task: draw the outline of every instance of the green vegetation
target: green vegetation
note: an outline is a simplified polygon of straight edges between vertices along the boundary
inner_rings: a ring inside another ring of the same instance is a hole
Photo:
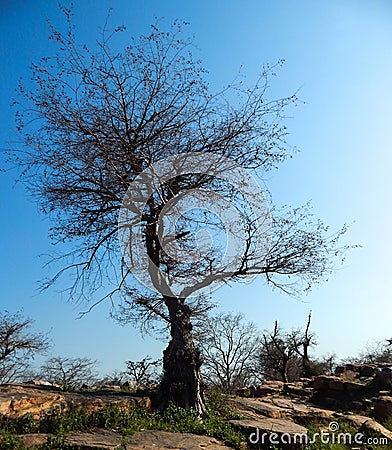
[[[207,392],[207,415],[201,422],[195,409],[183,409],[172,404],[163,412],[153,412],[140,405],[134,404],[127,408],[111,407],[105,407],[97,411],[88,413],[79,409],[65,412],[55,409],[40,420],[36,420],[28,414],[18,420],[4,419],[0,420],[0,445],[3,450],[21,450],[25,448],[21,438],[17,436],[32,433],[45,433],[50,434],[50,438],[43,448],[47,450],[54,449],[60,450],[64,448],[63,444],[65,435],[72,431],[90,431],[97,428],[115,430],[124,436],[124,443],[128,436],[140,430],[160,430],[172,432],[185,432],[211,436],[221,440],[227,445],[237,449],[247,449],[246,437],[233,429],[227,420],[240,417],[226,406],[226,396],[217,390]],[[314,443],[304,444],[301,450],[351,450],[354,444],[344,443],[344,439],[338,440],[339,433],[346,434],[354,437],[358,430],[344,423],[340,423],[340,428],[334,435],[335,441],[326,442],[318,437]],[[314,422],[308,421],[302,424],[307,427],[309,438],[322,431],[328,432],[328,421],[320,421]],[[389,450],[389,445],[377,444],[377,450]],[[392,420],[383,423],[388,429],[392,430]],[[269,450],[281,450],[281,447],[273,447]],[[365,446],[367,437],[363,437],[363,443]],[[375,435],[372,439],[381,437]],[[255,446],[251,448],[265,448]]]
[[[2,449],[13,449],[18,450],[24,448],[21,440],[18,435],[33,433],[47,433],[51,435],[50,441],[45,445],[44,449],[63,449],[62,442],[65,435],[72,431],[87,431],[99,428],[114,430],[125,436],[130,435],[139,430],[161,430],[173,432],[186,432],[216,437],[234,448],[241,448],[241,442],[246,440],[245,436],[237,432],[227,423],[227,419],[236,417],[224,404],[224,396],[217,391],[209,393],[207,400],[207,414],[203,421],[199,420],[198,415],[195,409],[183,409],[172,404],[163,412],[155,412],[149,411],[143,406],[135,404],[127,408],[111,407],[106,407],[90,413],[77,409],[70,411],[63,411],[55,409],[41,419],[36,421],[29,413],[19,420],[4,419],[0,420],[0,444]]]

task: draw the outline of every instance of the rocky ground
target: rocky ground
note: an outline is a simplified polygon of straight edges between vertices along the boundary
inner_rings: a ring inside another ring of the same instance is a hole
[[[392,370],[386,367],[349,364],[337,369],[335,376],[320,376],[293,383],[274,381],[265,382],[257,387],[243,388],[238,394],[227,399],[227,406],[235,413],[236,419],[230,420],[231,425],[236,429],[240,430],[252,441],[257,434],[282,436],[307,435],[309,423],[347,425],[364,434],[382,436],[388,440],[387,448],[392,448],[392,432],[382,425],[385,420],[392,419]],[[28,414],[37,419],[55,408],[65,411],[78,408],[91,412],[103,407],[116,405],[121,408],[135,402],[149,409],[151,404],[149,397],[136,397],[129,393],[118,391],[108,391],[77,393],[64,392],[57,388],[24,384],[9,384],[0,386],[0,417],[15,420]],[[69,449],[186,449],[217,449],[229,448],[214,438],[184,433],[171,433],[164,431],[139,431],[125,439],[115,430],[94,429],[88,432],[72,432],[67,434],[64,441],[65,447]],[[26,448],[38,448],[50,439],[50,434],[25,434],[21,436]],[[297,448],[293,445],[287,445],[287,448]]]

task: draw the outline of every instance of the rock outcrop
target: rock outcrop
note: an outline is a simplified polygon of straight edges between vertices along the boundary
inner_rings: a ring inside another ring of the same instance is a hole
[[[149,397],[137,397],[125,392],[97,392],[75,393],[62,391],[59,389],[51,387],[22,384],[13,384],[0,385],[0,415],[7,418],[16,419],[22,417],[27,414],[31,414],[35,419],[39,419],[43,415],[56,408],[62,411],[67,411],[71,409],[82,409],[88,413],[95,411],[106,406],[128,407],[130,403],[136,403],[144,406],[150,409],[151,403]]]
[[[337,369],[335,375],[319,376],[290,383],[275,381],[265,382],[257,386],[241,389],[239,397],[232,396],[226,400],[228,408],[235,413],[229,422],[234,429],[241,430],[247,437],[248,443],[252,444],[257,439],[263,439],[260,444],[274,444],[268,440],[272,437],[279,441],[278,448],[299,449],[307,435],[307,425],[311,423],[322,424],[328,432],[328,424],[339,424],[345,422],[357,432],[367,436],[380,436],[388,440],[392,446],[392,432],[382,425],[383,421],[392,418],[392,391],[389,381],[390,372],[384,367],[372,365],[347,364]],[[136,403],[150,408],[150,399],[146,397],[138,397],[121,390],[93,391],[78,393],[65,392],[53,386],[44,386],[37,383],[33,385],[19,384],[0,385],[0,416],[10,419],[18,419],[29,413],[37,420],[55,408],[65,412],[75,409],[81,409],[89,413],[106,406],[128,407]],[[217,450],[228,448],[214,438],[183,433],[172,433],[160,431],[140,431],[131,436],[121,436],[118,431],[98,429],[90,432],[71,432],[62,438],[64,446],[69,449],[101,450],[170,449],[198,450],[202,449]],[[20,436],[26,448],[43,448],[46,442],[55,437],[45,434],[27,434]],[[301,439],[299,445],[294,442],[297,438]],[[283,439],[290,443],[284,445]]]
[[[392,417],[392,397],[390,396],[380,396],[376,401],[374,407],[374,417],[378,419],[387,419],[391,417]]]

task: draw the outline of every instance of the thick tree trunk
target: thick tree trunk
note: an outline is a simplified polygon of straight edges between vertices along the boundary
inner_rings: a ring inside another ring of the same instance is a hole
[[[205,414],[205,409],[200,374],[201,358],[199,350],[195,346],[192,334],[192,327],[190,319],[190,308],[184,303],[184,299],[169,297],[165,297],[165,302],[168,308],[171,325],[171,340],[168,346],[163,353],[163,378],[160,385],[156,401],[158,407],[165,408],[171,402],[183,408],[195,408],[201,416]]]

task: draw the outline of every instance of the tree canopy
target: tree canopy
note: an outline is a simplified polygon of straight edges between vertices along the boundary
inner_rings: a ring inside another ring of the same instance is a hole
[[[326,277],[333,267],[333,260],[343,254],[336,243],[345,228],[332,235],[321,221],[314,219],[307,207],[279,211],[253,188],[251,172],[263,176],[291,155],[283,118],[287,106],[298,100],[295,95],[273,100],[267,98],[268,86],[278,64],[264,67],[257,81],[250,87],[239,80],[217,92],[211,92],[201,62],[192,57],[192,40],[183,29],[188,25],[178,20],[165,32],[153,24],[150,35],[130,39],[122,50],[118,50],[118,33],[127,33],[123,25],[111,31],[105,26],[94,48],[78,43],[70,9],[63,8],[68,26],[63,33],[51,26],[51,36],[59,52],[32,65],[32,90],[20,85],[23,102],[17,103],[17,124],[26,146],[25,150],[14,153],[13,157],[21,169],[22,179],[38,202],[43,213],[52,215],[54,225],[49,233],[56,244],[70,243],[73,249],[62,253],[63,268],[45,285],[50,286],[63,274],[70,271],[74,277],[69,297],[97,301],[119,294],[123,296],[122,311],[124,317],[147,326],[158,319],[170,328],[171,342],[163,355],[164,372],[159,403],[164,405],[171,400],[183,406],[194,406],[204,411],[200,383],[200,354],[193,344],[191,318],[206,312],[210,306],[207,289],[215,282],[230,282],[262,274],[268,283],[290,294],[307,290]],[[126,237],[121,255],[117,238],[119,215],[126,210],[126,222],[120,220],[120,235],[125,229]],[[184,290],[173,289],[178,282],[185,283]]]

